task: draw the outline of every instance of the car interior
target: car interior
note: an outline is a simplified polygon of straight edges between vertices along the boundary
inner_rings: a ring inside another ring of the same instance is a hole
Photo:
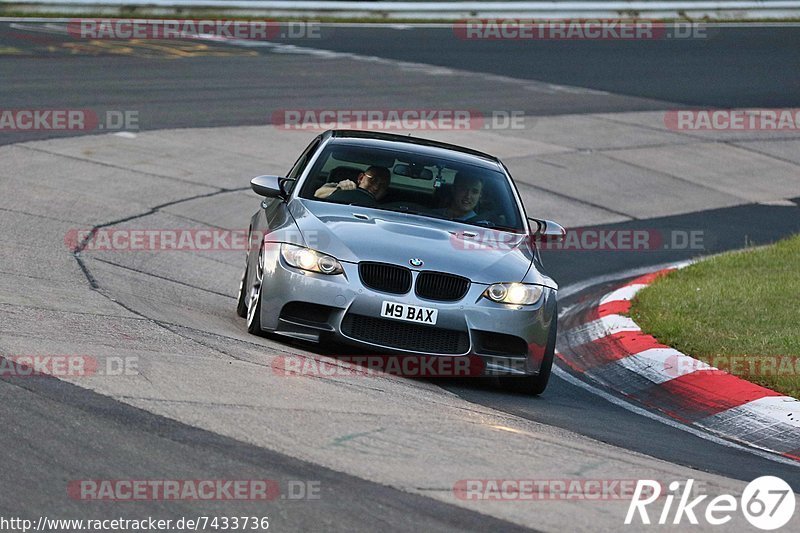
[[[303,198],[313,198],[313,192],[327,183],[338,183],[344,180],[356,182],[359,174],[372,165],[389,168],[391,178],[388,192],[379,204],[381,208],[439,217],[438,211],[449,205],[453,191],[453,182],[457,173],[467,167],[447,161],[426,160],[409,154],[392,154],[388,158],[377,157],[374,150],[367,155],[363,150],[331,150],[323,161],[317,163],[304,187]],[[498,173],[482,170],[483,190],[475,211],[478,216],[474,223],[485,227],[510,227],[517,230],[520,226],[520,219],[506,180]],[[470,173],[475,173],[477,169],[469,168]]]

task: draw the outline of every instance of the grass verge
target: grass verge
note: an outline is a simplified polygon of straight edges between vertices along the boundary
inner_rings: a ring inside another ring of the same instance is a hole
[[[723,370],[785,394],[800,398],[800,234],[769,246],[728,253],[710,258],[665,276],[639,292],[632,302],[631,316],[643,330],[665,344]]]

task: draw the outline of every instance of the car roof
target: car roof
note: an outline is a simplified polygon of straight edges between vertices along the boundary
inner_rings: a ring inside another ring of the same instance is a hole
[[[332,142],[350,145],[406,151],[428,156],[447,158],[462,163],[479,166],[496,170],[502,166],[498,158],[486,153],[456,145],[427,139],[380,132],[375,132],[356,130],[331,130],[324,132],[332,137]]]

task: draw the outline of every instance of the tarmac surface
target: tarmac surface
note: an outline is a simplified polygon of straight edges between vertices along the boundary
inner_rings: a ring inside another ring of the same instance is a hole
[[[622,524],[628,501],[466,501],[453,488],[463,479],[697,479],[709,493],[740,492],[746,482],[761,475],[779,475],[800,492],[800,475],[796,465],[709,440],[607,401],[591,385],[556,376],[540,399],[505,393],[492,382],[371,378],[292,378],[278,375],[271,364],[280,356],[319,358],[331,349],[247,335],[244,321],[233,313],[244,252],[85,252],[78,259],[63,242],[71,230],[197,228],[244,229],[259,201],[247,181],[257,174],[284,173],[314,134],[268,124],[277,109],[473,109],[524,112],[523,127],[413,133],[458,143],[499,155],[514,175],[530,215],[559,221],[572,229],[648,231],[669,246],[645,251],[545,251],[545,263],[566,294],[631,273],[630,270],[765,243],[800,231],[800,134],[796,132],[687,132],[668,129],[664,111],[687,105],[796,106],[798,69],[791,67],[800,32],[765,33],[764,30],[709,39],[707,43],[502,43],[477,47],[467,65],[465,46],[443,30],[335,28],[335,35],[317,42],[258,46],[191,40],[162,43],[80,43],[54,31],[0,26],[0,85],[5,107],[137,111],[140,131],[3,132],[0,142],[0,354],[81,354],[136,362],[136,372],[62,378],[6,377],[0,381],[2,419],[8,429],[0,437],[8,459],[0,487],[0,512],[5,516],[96,517],[268,514],[276,531],[324,527],[334,530],[438,530],[526,527],[545,530],[615,531]],[[318,483],[323,488],[319,500],[261,502],[89,502],[68,497],[68,482],[83,479],[277,479]],[[664,58],[662,83],[646,83],[634,68],[644,69],[648,58],[657,65],[674,47],[691,47],[683,72]],[[623,73],[614,86],[572,63],[586,77],[569,79],[568,58]],[[734,73],[766,68],[770,74],[737,83]],[[688,232],[700,232],[696,247],[680,246]],[[437,58],[419,43],[437,41]],[[707,89],[704,80],[717,79],[724,87]]]

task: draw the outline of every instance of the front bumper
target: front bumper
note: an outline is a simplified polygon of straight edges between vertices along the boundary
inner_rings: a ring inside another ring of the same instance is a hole
[[[457,302],[434,301],[417,297],[413,290],[402,295],[379,292],[362,285],[357,264],[343,262],[344,274],[330,276],[303,271],[287,265],[280,256],[278,245],[268,246],[265,250],[266,257],[262,301],[261,328],[275,333],[313,342],[332,340],[359,348],[373,354],[407,354],[446,357],[479,357],[483,364],[483,375],[538,374],[545,352],[550,325],[556,308],[556,290],[546,288],[536,305],[516,306],[495,303],[482,297],[486,284],[472,283],[466,295]],[[380,317],[383,301],[433,308],[439,311],[436,326],[421,325]],[[416,282],[417,272],[412,269],[412,283]]]

